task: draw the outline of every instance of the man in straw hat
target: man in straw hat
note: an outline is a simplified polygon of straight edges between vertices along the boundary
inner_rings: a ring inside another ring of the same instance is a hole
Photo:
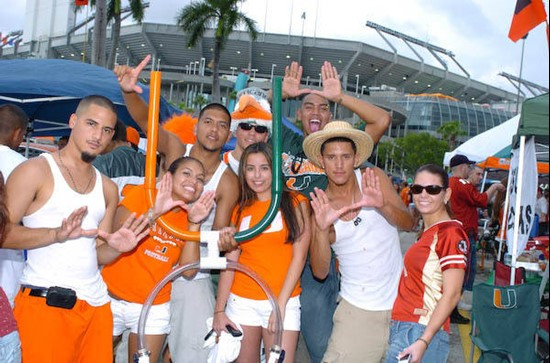
[[[402,258],[397,228],[410,229],[412,225],[412,218],[399,196],[393,189],[391,182],[380,168],[358,169],[372,153],[373,141],[369,134],[355,129],[346,121],[334,121],[328,123],[323,129],[306,137],[303,144],[304,151],[310,161],[325,171],[328,179],[328,185],[325,191],[317,187],[310,195],[314,217],[312,225],[313,234],[310,249],[310,262],[314,276],[322,280],[328,274],[332,248],[338,260],[341,276],[340,301],[334,316],[334,326],[322,362],[379,362],[386,352],[392,306],[396,297],[402,264]]]
[[[303,151],[302,144],[304,137],[320,131],[332,118],[331,103],[348,109],[366,123],[365,132],[371,136],[373,142],[377,143],[389,126],[391,120],[388,112],[359,98],[351,96],[343,92],[338,71],[330,62],[324,62],[320,72],[322,81],[322,89],[318,90],[301,88],[303,68],[296,62],[292,62],[285,70],[282,89],[284,99],[302,97],[302,102],[295,117],[302,122],[304,136],[295,133],[289,129],[283,127],[282,154],[282,169],[287,187],[309,196],[314,187],[325,189],[327,185],[327,178],[323,169],[308,160]],[[332,330],[332,317],[336,308],[339,286],[338,276],[335,265],[335,260],[331,258],[329,274],[322,282],[314,277],[308,260],[301,277],[302,292],[300,298],[302,307],[301,322],[302,333],[312,362],[316,363],[321,362]]]

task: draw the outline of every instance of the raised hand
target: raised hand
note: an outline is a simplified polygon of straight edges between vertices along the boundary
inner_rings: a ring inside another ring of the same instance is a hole
[[[164,214],[172,209],[176,207],[180,207],[183,209],[187,210],[188,206],[185,202],[173,199],[172,192],[172,178],[171,173],[166,173],[161,180],[156,197],[153,211],[154,217],[158,217]]]
[[[299,65],[297,61],[293,61],[290,65],[285,67],[285,74],[283,78],[282,87],[282,98],[284,99],[297,97],[303,94],[312,92],[311,90],[306,88],[302,89],[300,88],[301,80],[303,72],[303,67]]]
[[[193,204],[188,210],[188,220],[192,223],[199,223],[206,218],[209,214],[214,204],[215,191],[207,191],[202,194],[197,201],[193,203]]]
[[[63,242],[70,239],[75,239],[81,237],[93,237],[97,235],[97,229],[87,230],[81,228],[82,221],[87,212],[87,206],[83,206],[73,211],[68,217],[63,219],[60,227],[56,230],[55,235],[55,242]]]
[[[311,90],[311,93],[317,94],[333,102],[338,102],[341,96],[342,92],[341,84],[338,73],[336,67],[332,66],[330,62],[325,61],[321,69],[321,76],[323,88],[322,91],[316,90]]]
[[[138,78],[140,73],[150,60],[151,56],[147,55],[138,66],[134,68],[124,65],[116,65],[113,71],[116,76],[120,86],[123,92],[129,93],[134,92],[141,94],[143,92],[142,88],[138,84]]]
[[[109,246],[119,252],[124,253],[130,251],[149,233],[148,223],[147,219],[143,214],[136,218],[136,214],[132,213],[123,224],[120,229],[113,233],[108,233],[99,229],[98,233],[99,237],[106,241]]]
[[[362,184],[362,196],[361,200],[357,202],[352,205],[353,208],[359,208],[366,207],[381,208],[384,204],[384,197],[380,185],[380,181],[379,177],[375,175],[374,170],[368,167],[363,174],[361,182]]]
[[[325,230],[329,228],[334,222],[344,214],[349,211],[356,208],[350,205],[345,206],[337,210],[333,208],[330,204],[327,196],[324,191],[316,187],[315,186],[314,192],[310,193],[311,199],[311,206],[314,212],[315,219],[318,227],[321,230]]]
[[[219,232],[219,236],[218,247],[220,251],[230,251],[236,248],[238,245],[234,237],[236,230],[234,227],[223,227]]]

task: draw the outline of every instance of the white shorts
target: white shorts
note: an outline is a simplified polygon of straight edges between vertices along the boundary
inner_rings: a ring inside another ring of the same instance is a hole
[[[242,325],[251,326],[261,326],[267,329],[270,315],[272,311],[272,307],[269,300],[256,300],[244,298],[231,293],[229,297],[225,311],[229,319]],[[289,298],[286,306],[283,326],[285,331],[300,331],[300,324],[301,308],[299,296]]]
[[[111,308],[113,316],[113,336],[120,336],[125,330],[130,329],[132,333],[137,334],[139,318],[142,310],[143,304],[134,303],[116,299],[111,297]],[[170,302],[151,306],[146,320],[145,333],[147,335],[159,335],[168,334],[170,331],[170,325],[169,321],[170,317]]]

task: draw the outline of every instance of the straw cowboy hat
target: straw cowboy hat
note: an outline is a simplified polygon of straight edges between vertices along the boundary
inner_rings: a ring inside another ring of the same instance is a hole
[[[303,142],[303,149],[308,159],[317,166],[322,167],[321,162],[321,147],[326,140],[337,137],[341,137],[349,139],[355,144],[357,160],[354,167],[358,167],[369,158],[372,152],[374,144],[372,139],[368,133],[354,128],[352,125],[345,121],[333,121],[326,124],[322,130],[313,133],[306,137]]]

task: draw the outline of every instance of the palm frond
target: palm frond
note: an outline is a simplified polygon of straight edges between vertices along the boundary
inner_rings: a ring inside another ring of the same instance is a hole
[[[132,17],[135,20],[139,23],[143,22],[144,16],[144,8],[143,1],[141,0],[130,0],[130,6]]]

